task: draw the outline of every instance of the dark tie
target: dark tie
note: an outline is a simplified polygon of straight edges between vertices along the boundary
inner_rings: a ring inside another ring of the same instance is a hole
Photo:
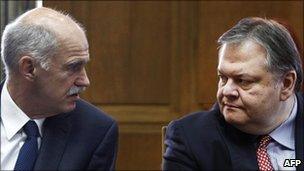
[[[267,152],[267,147],[271,140],[271,137],[268,135],[265,136],[264,135],[260,141],[259,146],[257,150],[257,158],[259,169],[261,171],[270,171],[274,170],[271,163],[269,156]]]
[[[38,146],[37,137],[39,137],[40,136],[37,124],[33,121],[30,120],[24,125],[23,129],[27,136],[27,137],[23,145],[20,150],[14,170],[32,170],[36,159],[38,155]]]

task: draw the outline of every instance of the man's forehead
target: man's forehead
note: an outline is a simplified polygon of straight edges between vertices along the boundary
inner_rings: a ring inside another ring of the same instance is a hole
[[[220,48],[219,55],[218,71],[222,73],[228,73],[234,75],[252,75],[257,74],[261,72],[265,72],[267,70],[266,63],[267,65],[266,56],[266,52],[264,48],[260,45],[259,44],[252,41],[248,41],[240,43],[234,44],[228,43],[230,44],[225,44]]]
[[[70,50],[69,52],[68,48],[66,49],[61,49],[58,54],[53,57],[52,60],[53,62],[58,64],[59,65],[64,65],[72,63],[85,63],[89,62],[90,58],[89,52],[88,49],[86,49]]]
[[[232,63],[239,62],[244,62],[252,60],[257,60],[266,61],[267,57],[267,52],[265,48],[263,47],[258,43],[252,40],[245,40],[245,41],[234,43],[226,43],[221,46],[219,50],[219,62],[220,64],[222,60],[228,61]]]
[[[238,77],[251,77],[258,73],[253,69],[248,69],[248,67],[244,66],[230,66],[229,64],[227,65],[219,65],[217,69],[218,74],[222,74],[227,75]]]

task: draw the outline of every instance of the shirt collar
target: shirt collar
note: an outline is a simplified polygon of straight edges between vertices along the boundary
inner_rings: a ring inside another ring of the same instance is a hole
[[[297,105],[298,105],[296,97],[294,95],[294,102],[292,110],[289,116],[280,126],[270,133],[270,135],[275,141],[284,146],[290,149],[295,150],[295,119],[297,112]]]
[[[30,119],[16,104],[11,97],[8,91],[7,85],[7,81],[5,81],[2,91],[1,96],[1,120],[3,124],[6,134],[8,140],[9,140],[22,129],[22,128]],[[42,125],[45,119],[46,118],[41,118],[43,119],[34,119],[39,129],[39,132],[42,137]]]

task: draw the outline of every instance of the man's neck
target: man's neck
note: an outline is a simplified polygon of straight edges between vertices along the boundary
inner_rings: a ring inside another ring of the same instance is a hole
[[[28,83],[21,81],[17,79],[11,80],[13,79],[9,79],[8,81],[7,79],[7,86],[8,92],[12,99],[15,103],[29,118],[34,119],[44,118],[45,116],[40,114],[42,113],[44,114],[47,112],[40,112],[43,111],[43,105],[39,105],[39,100],[33,96],[36,93],[32,91],[31,85],[28,84]]]
[[[278,127],[284,122],[288,119],[293,109],[295,103],[296,97],[295,93],[294,95],[293,93],[287,100],[283,102],[279,110],[278,111],[278,115],[279,113],[281,114],[280,117],[277,118],[276,123],[277,123],[275,127],[271,129],[271,131],[269,133],[276,129]]]

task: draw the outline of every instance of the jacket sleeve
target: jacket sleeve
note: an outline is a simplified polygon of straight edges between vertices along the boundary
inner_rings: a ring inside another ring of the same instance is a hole
[[[166,132],[165,142],[166,148],[165,152],[163,156],[163,170],[199,170],[199,169],[195,161],[192,153],[188,145],[187,139],[185,138],[183,129],[181,125],[178,125],[178,123],[173,121],[169,125]]]
[[[115,170],[115,164],[117,155],[118,139],[118,128],[117,124],[114,120],[112,124],[110,127],[107,132],[105,136],[100,143],[93,155],[87,169],[90,170],[105,170],[110,171]]]

